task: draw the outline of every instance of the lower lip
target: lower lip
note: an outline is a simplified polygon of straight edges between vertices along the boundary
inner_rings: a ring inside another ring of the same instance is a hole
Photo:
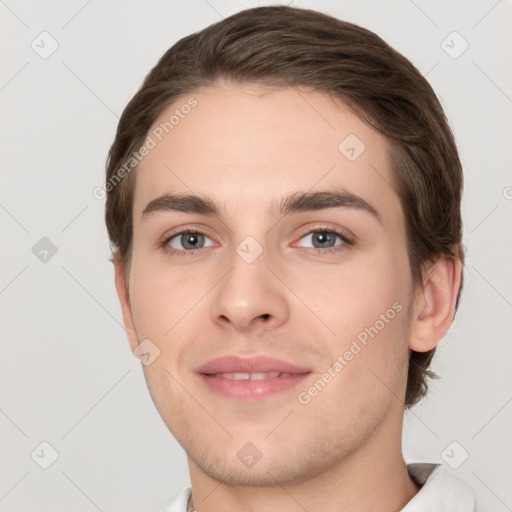
[[[271,395],[287,391],[295,387],[311,374],[311,373],[294,374],[290,376],[269,378],[260,380],[238,380],[228,379],[220,376],[212,375],[198,374],[201,379],[212,392],[216,394],[227,398],[250,401],[265,398]]]

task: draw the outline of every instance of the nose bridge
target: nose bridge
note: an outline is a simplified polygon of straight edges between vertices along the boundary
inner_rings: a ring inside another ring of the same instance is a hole
[[[217,287],[212,306],[213,321],[231,322],[238,330],[248,330],[252,324],[262,320],[275,325],[285,322],[288,315],[288,307],[283,288],[273,274],[267,267],[271,261],[271,251],[252,236],[246,236],[234,249],[229,258],[229,270]]]

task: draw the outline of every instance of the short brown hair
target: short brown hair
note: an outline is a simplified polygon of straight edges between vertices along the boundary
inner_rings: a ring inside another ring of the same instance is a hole
[[[117,172],[142,145],[151,127],[160,114],[180,96],[197,92],[221,79],[281,87],[301,86],[325,93],[348,104],[364,120],[390,140],[394,187],[400,199],[405,217],[408,255],[413,282],[421,286],[426,265],[443,255],[464,260],[460,206],[463,182],[461,165],[454,139],[439,101],[427,81],[411,63],[371,31],[315,11],[281,6],[271,6],[244,10],[180,40],[167,51],[146,77],[141,87],[126,107],[120,119],[116,136],[108,157],[106,173],[107,183],[112,184]],[[113,251],[118,252],[125,263],[129,262],[132,240],[132,213],[135,171],[129,173],[115,186],[107,188],[106,223]],[[405,406],[410,408],[427,393],[427,378],[436,376],[428,369],[435,350],[410,353]]]

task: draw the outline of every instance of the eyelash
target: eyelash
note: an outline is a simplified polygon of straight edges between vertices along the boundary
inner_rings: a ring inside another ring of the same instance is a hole
[[[340,230],[329,227],[318,226],[314,229],[308,231],[300,236],[299,240],[313,233],[327,233],[336,235],[341,239],[343,243],[337,246],[324,249],[318,248],[307,248],[316,255],[321,254],[327,254],[336,253],[342,250],[344,250],[345,246],[354,246],[355,242]],[[172,239],[178,236],[186,234],[201,234],[207,236],[209,234],[195,228],[186,228],[167,237],[159,244],[162,249],[176,255],[189,255],[193,254],[205,248],[203,248],[188,250],[182,250],[168,247],[168,244]]]

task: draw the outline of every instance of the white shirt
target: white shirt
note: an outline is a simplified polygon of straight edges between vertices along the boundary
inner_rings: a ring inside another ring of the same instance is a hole
[[[420,490],[406,505],[400,512],[475,512],[475,496],[472,490],[466,483],[443,468],[440,464],[422,463],[407,464],[408,471],[411,477],[417,484],[422,486]],[[186,506],[191,493],[191,487],[185,487],[172,504],[164,508],[160,512],[186,512]]]

